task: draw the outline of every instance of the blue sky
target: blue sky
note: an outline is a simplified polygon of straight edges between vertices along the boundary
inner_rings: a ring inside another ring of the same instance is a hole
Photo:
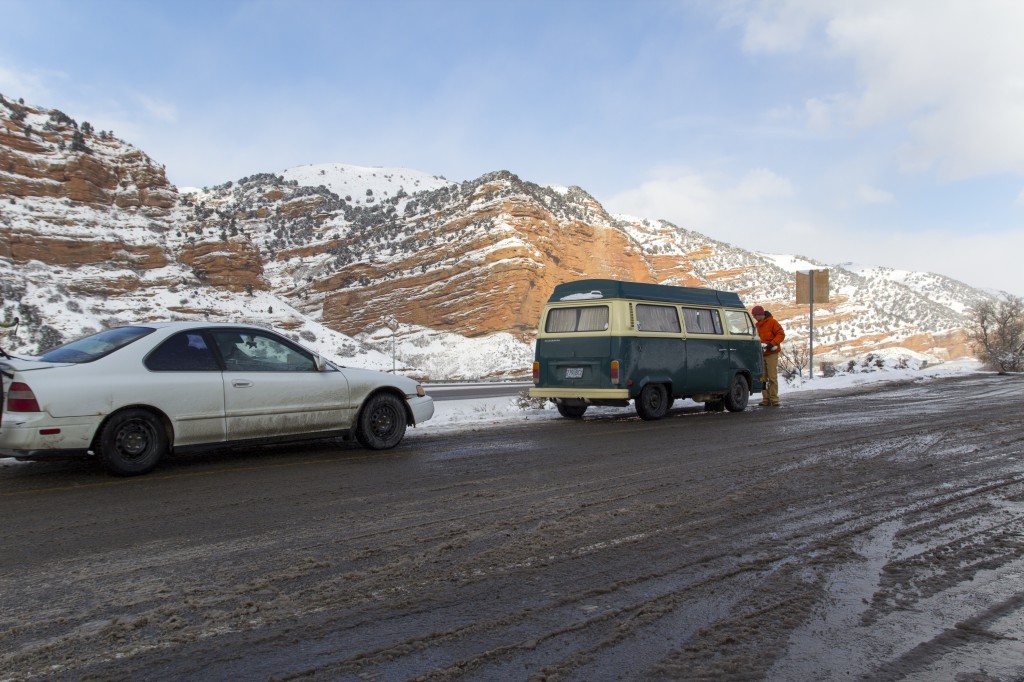
[[[460,181],[504,169],[536,183],[581,186],[613,211],[672,222],[747,249],[802,255],[828,263],[850,261],[947,274],[970,284],[1024,294],[1017,262],[1024,254],[1024,17],[1024,3],[1013,0],[618,0],[260,0],[0,0],[0,15],[9,29],[0,45],[0,94],[34,105],[55,108],[132,143],[166,166],[169,179],[178,186],[210,186],[256,173],[321,162],[413,168]]]

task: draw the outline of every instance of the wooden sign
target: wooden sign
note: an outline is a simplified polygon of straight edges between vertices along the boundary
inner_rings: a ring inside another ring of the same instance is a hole
[[[796,285],[795,289],[797,305],[816,303],[829,303],[829,269],[824,269],[817,270],[796,272]],[[813,278],[813,300],[811,294],[812,280]]]

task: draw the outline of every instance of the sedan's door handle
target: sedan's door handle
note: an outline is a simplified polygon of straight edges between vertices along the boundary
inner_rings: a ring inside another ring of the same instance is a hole
[[[251,387],[253,386],[253,382],[249,380],[235,379],[231,381],[233,387],[242,388]]]

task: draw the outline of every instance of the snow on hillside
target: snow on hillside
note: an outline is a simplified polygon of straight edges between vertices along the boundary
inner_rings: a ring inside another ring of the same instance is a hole
[[[270,293],[258,291],[248,295],[198,286],[153,284],[118,297],[93,296],[70,292],[63,284],[51,285],[51,276],[63,272],[35,263],[22,266],[16,274],[9,264],[0,261],[0,281],[17,282],[15,291],[8,285],[0,287],[0,319],[12,320],[19,315],[22,323],[17,330],[0,330],[0,345],[6,352],[25,356],[37,354],[54,346],[108,327],[162,320],[199,320],[252,323],[273,328],[308,348],[339,364],[382,370],[392,369],[392,357],[361,345],[342,333],[329,329],[299,312],[281,298]],[[397,369],[415,374],[416,370],[399,361]],[[87,276],[89,268],[77,268],[77,278]]]
[[[418,326],[402,324],[398,326],[393,337],[390,329],[382,328],[370,333],[357,335],[356,340],[386,355],[390,354],[393,341],[400,361],[421,370],[427,378],[446,380],[473,380],[501,376],[525,375],[534,358],[534,346],[532,342],[524,342],[507,333],[499,333],[479,338],[471,338]]]
[[[820,263],[810,261],[801,256],[782,254],[757,253],[757,254],[777,267],[787,272],[793,273],[815,269],[819,269],[822,267]]]
[[[846,262],[836,266],[869,279],[880,279],[894,282],[953,310],[959,314],[966,314],[972,306],[978,303],[981,298],[979,291],[968,285],[943,275],[927,272],[903,270],[894,268]],[[997,297],[1006,292],[981,292]]]
[[[435,190],[453,183],[442,177],[411,169],[399,168],[368,167],[336,163],[299,166],[282,171],[281,175],[288,181],[295,181],[301,186],[323,186],[340,197],[351,197],[352,203],[374,203],[366,201],[367,197],[394,197],[401,189],[407,194]]]

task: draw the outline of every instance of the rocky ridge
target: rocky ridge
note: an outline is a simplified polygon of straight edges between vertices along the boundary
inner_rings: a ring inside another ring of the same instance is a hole
[[[386,169],[362,169],[366,176],[355,177],[351,167],[336,165],[253,175],[212,188],[179,190],[168,183],[163,167],[107,131],[97,132],[59,112],[1,99],[0,107],[0,315],[21,317],[25,326],[12,346],[27,353],[103,325],[166,317],[249,318],[282,327],[326,354],[371,366],[391,366],[390,345],[394,339],[401,364],[437,378],[515,374],[527,371],[539,310],[556,283],[583,277],[602,277],[728,289],[769,307],[788,329],[794,349],[807,340],[808,308],[793,304],[794,270],[830,267],[832,301],[815,306],[815,353],[838,358],[895,346],[940,359],[970,355],[964,331],[966,310],[992,295],[939,275],[816,263],[812,259],[752,253],[663,221],[611,215],[583,189],[539,186],[504,170],[462,183]],[[421,352],[442,337],[465,355],[465,340],[492,351],[469,367]]]

